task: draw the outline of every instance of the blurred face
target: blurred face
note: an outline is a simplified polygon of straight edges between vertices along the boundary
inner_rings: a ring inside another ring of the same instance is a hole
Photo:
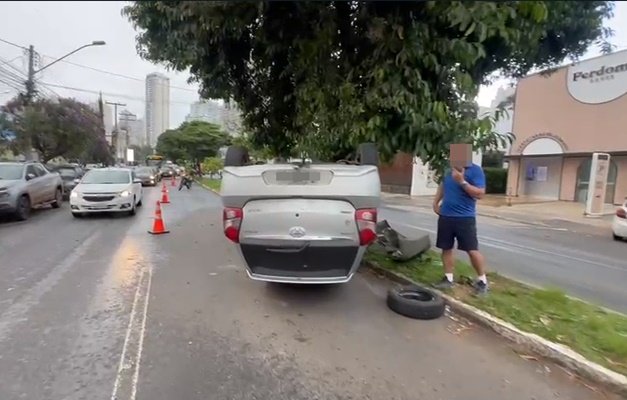
[[[451,167],[461,170],[472,165],[472,145],[468,144],[450,144],[450,163]]]

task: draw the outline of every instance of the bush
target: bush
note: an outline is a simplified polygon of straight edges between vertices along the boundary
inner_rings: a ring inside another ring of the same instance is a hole
[[[505,194],[507,185],[507,178],[508,170],[504,168],[485,167],[484,171],[486,179],[486,193],[491,194]]]

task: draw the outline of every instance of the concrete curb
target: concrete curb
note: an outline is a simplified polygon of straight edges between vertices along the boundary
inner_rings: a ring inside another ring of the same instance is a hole
[[[570,348],[547,340],[537,335],[522,331],[511,324],[502,320],[439,291],[433,290],[442,296],[452,311],[494,331],[501,336],[512,342],[519,350],[532,352],[551,360],[578,375],[584,377],[609,388],[622,396],[627,396],[627,376],[612,371],[587,359]],[[394,282],[403,285],[419,284],[402,275],[372,263],[364,261],[364,266]]]
[[[219,196],[220,194],[220,192],[216,191],[216,190],[209,187],[205,185],[198,181],[197,180],[198,185],[204,188],[205,189],[210,191]]]

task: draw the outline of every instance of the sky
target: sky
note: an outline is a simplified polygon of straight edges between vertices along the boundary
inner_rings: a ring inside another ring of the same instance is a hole
[[[26,58],[21,48],[6,43],[1,40],[25,47],[32,45],[42,57],[43,66],[85,44],[101,40],[107,45],[86,48],[43,71],[38,76],[39,82],[44,84],[43,91],[47,93],[54,92],[61,97],[72,97],[87,102],[96,101],[98,92],[102,92],[104,100],[111,102],[125,103],[127,109],[142,118],[145,113],[145,76],[152,72],[161,72],[169,76],[171,81],[170,123],[173,128],[181,123],[189,111],[189,106],[198,99],[197,86],[187,84],[188,74],[171,72],[162,67],[140,59],[135,50],[135,32],[132,26],[120,13],[125,3],[120,1],[52,1],[48,2],[28,1],[1,1],[0,6],[0,67],[22,74],[26,72]],[[618,49],[627,49],[627,2],[617,2],[615,17],[606,24],[614,29],[616,34],[612,41]],[[489,106],[498,88],[507,82],[499,81],[488,87],[482,87],[478,99],[480,105]],[[0,82],[0,103],[7,101],[16,93],[15,88]],[[599,55],[598,49],[591,49],[584,58]],[[0,80],[6,80],[0,73]]]

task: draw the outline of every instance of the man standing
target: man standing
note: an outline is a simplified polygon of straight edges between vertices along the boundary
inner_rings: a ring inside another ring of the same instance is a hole
[[[457,248],[468,253],[472,265],[478,276],[475,286],[477,294],[482,295],[487,293],[488,285],[486,275],[484,258],[478,250],[478,243],[476,223],[476,201],[485,194],[485,176],[481,166],[474,164],[468,154],[472,152],[470,145],[460,144],[451,145],[451,168],[445,175],[436,193],[433,205],[434,212],[439,215],[438,221],[436,246],[442,250],[441,256],[445,274],[441,282],[433,286],[439,289],[448,289],[454,286],[454,258],[453,249],[457,239]],[[466,154],[466,156],[454,157],[455,153],[460,154]]]

